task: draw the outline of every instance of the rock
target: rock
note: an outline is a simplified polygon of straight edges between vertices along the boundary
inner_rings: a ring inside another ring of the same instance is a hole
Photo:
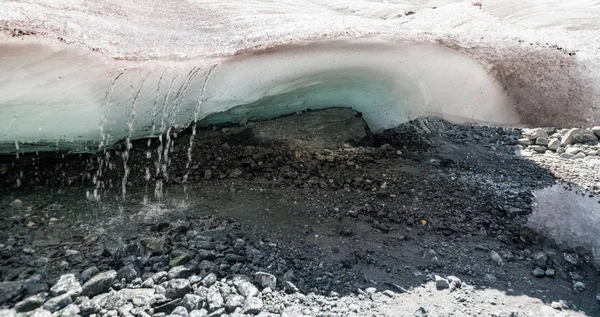
[[[21,200],[20,199],[16,199],[12,201],[10,205],[13,207],[22,207],[23,204]]]
[[[421,307],[415,311],[414,316],[417,317],[428,317],[427,311],[422,307]]]
[[[40,308],[31,312],[28,316],[29,317],[51,317],[52,315],[52,313],[42,308]]]
[[[459,288],[461,288],[462,284],[462,282],[458,277],[452,276],[448,276],[447,278],[450,283],[449,288],[450,292],[452,292]]]
[[[80,295],[82,292],[82,288],[79,282],[74,274],[66,274],[61,276],[57,282],[50,290],[51,295],[54,296],[63,295],[61,294],[69,293],[72,297]]]
[[[560,141],[557,139],[550,139],[547,146],[549,150],[555,151],[561,147]]]
[[[154,308],[154,315],[155,317],[157,313],[164,313],[171,312],[177,307],[178,307],[182,300],[180,299],[177,299],[166,302],[167,303],[162,303]]]
[[[214,273],[210,273],[202,279],[201,284],[205,287],[209,287],[215,283],[217,279],[217,277]]]
[[[214,287],[210,287],[208,291],[206,299],[209,311],[214,311],[218,309],[223,307],[224,303],[224,300],[218,289]]]
[[[545,146],[539,145],[532,145],[528,148],[538,153],[543,153],[548,149]]]
[[[205,170],[204,173],[203,178],[206,180],[210,180],[212,177],[212,171],[210,170]]]
[[[598,139],[600,139],[600,126],[596,126],[592,128],[591,127],[591,131],[595,134]]]
[[[528,146],[533,144],[533,141],[528,138],[522,138],[517,140],[517,144],[520,145],[524,146]]]
[[[192,292],[192,287],[187,279],[173,279],[168,282],[165,288],[166,292],[165,295],[167,298],[174,299],[183,297],[186,294]]]
[[[243,173],[242,169],[236,168],[229,172],[229,177],[234,178],[236,178],[242,175]]]
[[[178,266],[183,265],[190,259],[190,256],[186,254],[184,254],[175,257],[169,261],[169,267],[174,267]]]
[[[48,300],[44,303],[44,309],[49,310],[47,311],[53,312],[57,311],[65,307],[73,302],[70,294],[66,293],[67,294],[60,295],[52,298]]]
[[[501,265],[503,262],[502,258],[500,256],[497,252],[492,250],[490,253],[490,257],[492,261],[494,261],[497,265]]]
[[[540,268],[541,267],[536,267],[533,271],[533,275],[537,277],[541,277],[540,278],[545,276],[545,272],[544,269]]]
[[[562,153],[561,155],[560,153],[560,158],[566,159],[570,159],[574,158],[574,155],[566,153]]]
[[[178,305],[171,313],[171,315],[180,316],[188,317],[188,311],[185,307],[179,306]]]
[[[8,302],[12,299],[20,296],[23,290],[23,281],[11,281],[7,282],[0,282],[0,306]]]
[[[565,149],[565,153],[567,154],[571,154],[574,155],[579,153],[580,151],[581,153],[581,149],[577,147],[569,147]]]
[[[84,283],[94,276],[99,273],[99,269],[95,266],[91,266],[82,272],[80,276],[80,280]]]
[[[121,294],[113,290],[112,290],[107,293],[100,294],[96,296],[91,299],[94,303],[103,308],[111,310],[113,309],[117,309],[126,303],[126,302]]]
[[[187,278],[193,275],[194,271],[190,268],[186,266],[180,265],[181,266],[176,266],[171,268],[168,272],[168,279],[172,279]]]
[[[531,140],[535,140],[539,138],[545,138],[549,137],[545,129],[541,128],[536,128],[532,129],[524,129],[523,132],[523,136]]]
[[[493,275],[488,273],[484,275],[484,280],[489,281],[487,282],[493,283],[497,282],[497,278]]]
[[[261,299],[254,297],[250,297],[246,299],[244,303],[243,308],[245,314],[259,314],[263,306],[263,303]]]
[[[131,264],[125,266],[120,269],[119,270],[117,274],[117,279],[120,280],[125,279],[126,282],[129,283],[139,276],[141,272],[140,271],[135,265]]]
[[[144,280],[140,286],[140,287],[145,288],[154,288],[155,284],[153,278],[147,278],[145,281]]]
[[[96,275],[86,282],[82,287],[82,295],[85,296],[92,297],[98,294],[107,292],[112,285],[115,281],[117,276],[117,272],[113,270],[109,271],[103,272]]]
[[[81,312],[79,307],[75,304],[71,304],[57,312],[52,315],[54,317],[79,317]]]
[[[442,276],[435,275],[435,280],[436,288],[439,290],[448,289],[450,285],[449,286],[449,282],[447,279],[440,277]]]
[[[568,309],[568,306],[564,300],[559,300],[561,301],[554,301],[551,303],[551,307],[554,309],[559,310]]]
[[[237,290],[239,294],[244,296],[245,297],[254,297],[258,295],[259,291],[254,285],[246,280],[242,280],[235,284]]]
[[[537,266],[545,269],[547,267],[547,263],[548,259],[545,253],[541,251],[538,251],[532,255],[532,262]]]
[[[285,281],[284,284],[284,290],[285,292],[291,294],[300,292],[299,291],[299,290],[293,283],[289,281]]]
[[[276,287],[277,280],[275,276],[269,273],[263,272],[258,272],[256,273],[255,274],[255,282],[262,288],[268,288],[275,289]]]
[[[581,292],[585,290],[586,288],[585,284],[583,282],[579,281],[578,281],[573,284],[573,289],[578,292]]]
[[[123,300],[132,302],[136,306],[140,307],[145,306],[151,302],[155,293],[155,289],[147,289],[143,288],[137,289],[130,289],[126,288],[118,291],[118,295],[123,298]]]
[[[202,310],[194,310],[189,313],[189,317],[204,317],[208,315],[208,311],[204,309],[200,309]]]
[[[391,298],[395,297],[396,293],[390,290],[386,290],[382,292],[382,294],[387,296]]]
[[[536,139],[536,145],[546,146],[550,143],[549,142],[548,138],[542,137]]]
[[[598,138],[592,130],[585,129],[573,128],[568,131],[563,137],[561,141],[561,145],[564,146],[571,144],[583,143],[590,142],[597,142]]]
[[[236,308],[241,307],[244,305],[245,298],[243,296],[234,294],[235,295],[232,295],[228,296],[225,302],[225,307],[227,311],[231,313],[231,312],[235,311]]]
[[[15,317],[17,316],[17,312],[13,309],[0,309],[0,316],[5,317]]]
[[[545,270],[545,275],[549,277],[554,277],[555,275],[555,270],[551,268],[549,268]]]
[[[202,308],[202,297],[194,294],[186,294],[183,298],[181,305],[191,312],[191,311],[196,310]]]
[[[14,308],[17,312],[28,312],[38,308],[42,306],[42,305],[45,301],[46,297],[41,294],[37,294],[39,295],[34,295],[26,298],[15,305]]]

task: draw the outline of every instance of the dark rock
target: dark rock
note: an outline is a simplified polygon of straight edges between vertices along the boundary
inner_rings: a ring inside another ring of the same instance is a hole
[[[155,307],[154,308],[154,313],[169,313],[173,311],[176,307],[180,306],[182,299],[175,299],[159,305]]]
[[[16,281],[14,282],[0,282],[0,305],[4,305],[13,299],[18,298],[21,294],[23,290],[23,281]]]
[[[119,270],[117,274],[117,279],[120,280],[125,279],[126,282],[129,283],[138,277],[141,273],[138,267],[134,265],[130,264],[125,266],[120,269]]]
[[[99,273],[99,269],[95,266],[91,266],[82,272],[80,278],[81,282],[85,283],[87,281],[94,276]]]
[[[173,279],[168,282],[166,287],[166,291],[165,295],[167,298],[174,299],[183,297],[186,294],[192,292],[192,287],[187,279]]]
[[[70,294],[65,294],[61,295],[51,298],[44,303],[44,309],[49,310],[47,311],[53,312],[57,311],[65,307],[73,302]]]
[[[37,294],[39,295],[34,295],[26,298],[15,305],[14,308],[17,312],[28,312],[38,308],[41,307],[44,302],[45,302],[46,298],[45,294]]]

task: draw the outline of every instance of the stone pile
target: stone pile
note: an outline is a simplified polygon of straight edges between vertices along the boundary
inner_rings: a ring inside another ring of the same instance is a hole
[[[556,154],[565,159],[572,159],[583,158],[587,156],[600,156],[600,125],[590,129],[582,128],[562,129],[558,130],[553,127],[526,129],[522,129],[522,137],[517,142],[522,148],[534,153],[541,154]]]

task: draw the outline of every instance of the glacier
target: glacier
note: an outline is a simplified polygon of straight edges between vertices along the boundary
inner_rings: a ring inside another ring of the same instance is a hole
[[[473,122],[500,125],[589,126],[600,122],[600,2],[585,0],[571,1],[537,0],[524,3],[512,0],[487,1],[417,0],[391,1],[337,0],[322,3],[304,0],[260,1],[149,1],[141,5],[135,1],[40,0],[36,1],[3,1],[0,5],[0,153],[51,151],[91,152],[123,140],[157,136],[182,129],[197,121],[199,125],[267,119],[303,110],[336,106],[351,107],[361,112],[372,131],[379,131],[421,116],[438,116],[456,122]]]

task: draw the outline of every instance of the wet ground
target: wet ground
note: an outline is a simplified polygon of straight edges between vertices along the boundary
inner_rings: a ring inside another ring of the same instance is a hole
[[[170,266],[149,260],[163,255],[170,259],[189,253],[194,272],[202,277],[210,271],[227,280],[238,274],[252,276],[260,270],[275,275],[279,283],[273,293],[261,293],[264,314],[326,316],[412,316],[426,312],[430,316],[600,316],[597,296],[600,279],[590,251],[559,245],[527,226],[534,199],[532,192],[564,180],[572,188],[588,185],[574,183],[580,178],[560,179],[552,169],[561,165],[543,166],[533,160],[515,154],[519,130],[452,125],[435,119],[418,121],[376,136],[351,132],[352,138],[371,145],[338,144],[328,149],[309,149],[269,140],[249,138],[245,127],[203,131],[196,138],[202,142],[194,150],[185,183],[188,141],[184,132],[172,150],[169,178],[145,180],[145,166],[153,167],[153,159],[146,161],[146,149],[130,152],[131,172],[124,201],[122,197],[120,168],[108,171],[102,184],[114,184],[113,188],[100,188],[100,202],[85,197],[99,185],[92,183],[93,171],[85,176],[85,160],[62,162],[70,167],[60,176],[49,178],[53,171],[45,163],[27,171],[21,164],[8,170],[0,204],[0,272],[3,281],[20,281],[39,273],[50,286],[63,274],[72,273],[81,278],[82,272],[93,265],[101,271],[122,269],[129,257],[141,259],[139,277],[144,279]],[[210,257],[195,241],[198,234],[211,237]],[[3,302],[8,308],[34,291],[25,289]],[[14,170],[24,170],[20,189],[10,189]],[[164,181],[164,196],[159,203],[154,196],[156,181]],[[452,282],[457,277],[462,287],[436,288],[436,283]],[[133,287],[129,279],[113,288]],[[291,281],[298,291],[290,291],[286,281]],[[36,180],[53,186],[27,184]],[[578,174],[587,172],[583,160]],[[205,260],[214,264],[211,268],[204,267]],[[97,162],[94,157],[88,157],[87,162]]]

